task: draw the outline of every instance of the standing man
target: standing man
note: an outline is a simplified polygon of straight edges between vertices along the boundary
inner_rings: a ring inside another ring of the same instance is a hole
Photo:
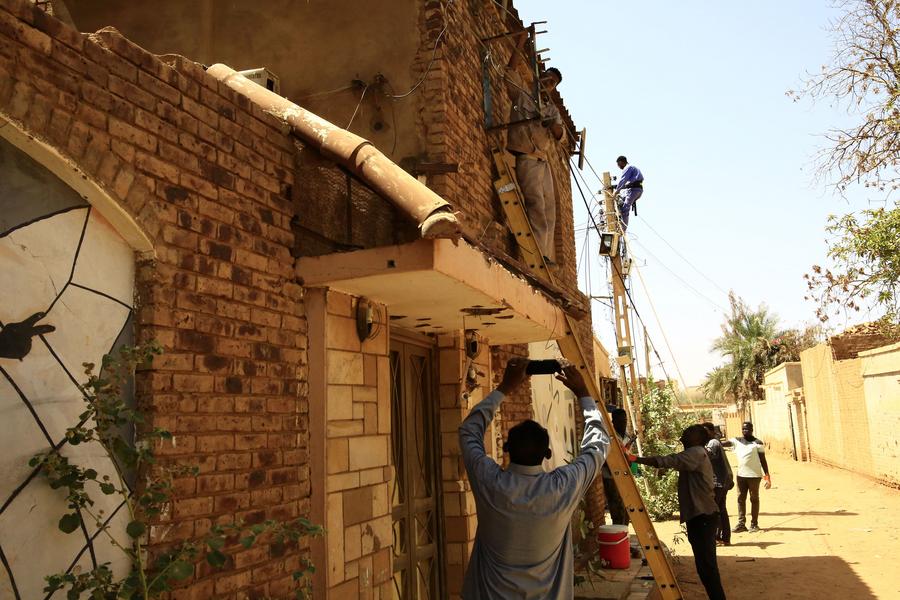
[[[516,158],[516,177],[524,198],[526,211],[538,246],[548,264],[555,265],[555,233],[557,214],[557,206],[548,153],[551,147],[563,138],[564,131],[561,116],[550,96],[562,79],[561,72],[555,68],[546,69],[540,79],[541,97],[540,108],[533,94],[533,88],[517,70],[523,62],[521,53],[526,40],[525,31],[519,35],[517,45],[510,59],[507,71],[507,83],[512,103],[508,122],[515,123],[508,128],[507,148]]]
[[[627,229],[630,212],[634,209],[636,215],[636,209],[635,205],[638,199],[642,196],[644,179],[640,170],[633,165],[629,165],[626,156],[619,156],[616,161],[618,167],[623,170],[615,190],[616,194],[620,196],[619,210],[623,233]]]
[[[771,480],[765,454],[763,441],[753,436],[753,424],[748,420],[742,424],[742,437],[732,438],[722,443],[723,446],[733,448],[738,461],[737,482],[738,492],[738,522],[732,531],[736,533],[741,532],[759,532],[758,520],[759,510],[759,491],[760,483],[764,478],[766,490],[771,488]],[[749,530],[746,526],[746,499],[749,491],[751,506],[751,521]]]
[[[513,358],[508,362],[501,384],[472,410],[459,428],[461,451],[476,504],[478,523],[474,545],[463,583],[462,598],[472,600],[507,598],[569,600],[574,596],[574,557],[572,545],[571,519],[583,495],[599,472],[607,456],[610,440],[597,407],[577,369],[572,366],[556,377],[576,394],[584,412],[585,426],[580,455],[570,464],[545,472],[542,466],[543,459],[551,457],[548,431],[533,420],[523,421],[510,430],[503,450],[509,453],[510,465],[503,470],[484,450],[484,432],[504,398],[527,381],[527,359]]]
[[[679,471],[678,494],[681,522],[686,523],[687,535],[694,554],[696,569],[710,600],[725,600],[726,596],[722,587],[717,563],[715,538],[718,521],[717,507],[714,499],[712,466],[705,450],[705,445],[709,440],[709,435],[703,425],[695,424],[684,430],[680,439],[685,449],[680,453],[661,456],[638,457],[628,456],[631,461],[659,468],[671,468]]]
[[[719,511],[719,521],[716,536],[717,541],[726,546],[730,545],[731,531],[729,517],[727,510],[726,498],[728,491],[734,487],[733,474],[723,447],[716,434],[715,425],[707,422],[702,425],[707,429],[710,439],[706,446],[706,450],[713,468],[714,497]]]
[[[615,483],[608,465],[604,464],[602,471],[603,484],[607,507],[613,524],[620,525],[628,525],[630,521],[626,507]],[[632,440],[627,439],[627,413],[623,408],[613,407],[610,412],[613,428],[624,450],[628,453]]]

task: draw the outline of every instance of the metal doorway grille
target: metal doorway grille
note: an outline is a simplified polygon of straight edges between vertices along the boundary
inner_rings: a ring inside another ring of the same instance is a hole
[[[443,578],[439,462],[440,458],[437,416],[437,397],[434,379],[433,353],[431,348],[396,340],[391,343],[390,359],[392,382],[392,455],[395,473],[391,497],[393,522],[393,577],[395,596],[398,600],[429,600],[443,598]]]

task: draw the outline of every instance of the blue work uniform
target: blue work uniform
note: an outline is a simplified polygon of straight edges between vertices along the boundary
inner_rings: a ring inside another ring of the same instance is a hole
[[[633,165],[627,165],[620,177],[616,190],[622,199],[620,207],[620,217],[623,231],[627,228],[630,213],[634,204],[641,196],[643,192],[642,184],[644,179],[640,170]]]

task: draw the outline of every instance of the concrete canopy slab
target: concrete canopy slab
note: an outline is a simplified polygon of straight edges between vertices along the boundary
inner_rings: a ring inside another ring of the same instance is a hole
[[[525,343],[559,338],[565,333],[566,319],[562,309],[524,280],[467,243],[441,239],[429,240],[423,239],[409,244],[383,247],[298,259],[296,271],[306,287],[325,287],[356,296],[362,296],[387,306],[391,325],[424,333],[441,333],[475,328],[493,344]]]

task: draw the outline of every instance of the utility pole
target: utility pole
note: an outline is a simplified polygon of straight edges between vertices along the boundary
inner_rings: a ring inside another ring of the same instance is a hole
[[[624,394],[624,401],[637,437],[638,452],[642,454],[643,438],[636,415],[636,406],[639,393],[639,383],[636,376],[633,353],[634,349],[631,333],[627,294],[625,286],[625,275],[621,253],[618,251],[619,237],[614,235],[614,248],[609,257],[612,267],[611,271],[617,348],[617,362],[619,366],[621,383]],[[604,191],[605,224],[615,232],[619,230],[619,220],[615,193],[611,187],[611,178],[609,172],[603,172],[602,179]],[[626,367],[630,376],[630,387],[626,372]]]

